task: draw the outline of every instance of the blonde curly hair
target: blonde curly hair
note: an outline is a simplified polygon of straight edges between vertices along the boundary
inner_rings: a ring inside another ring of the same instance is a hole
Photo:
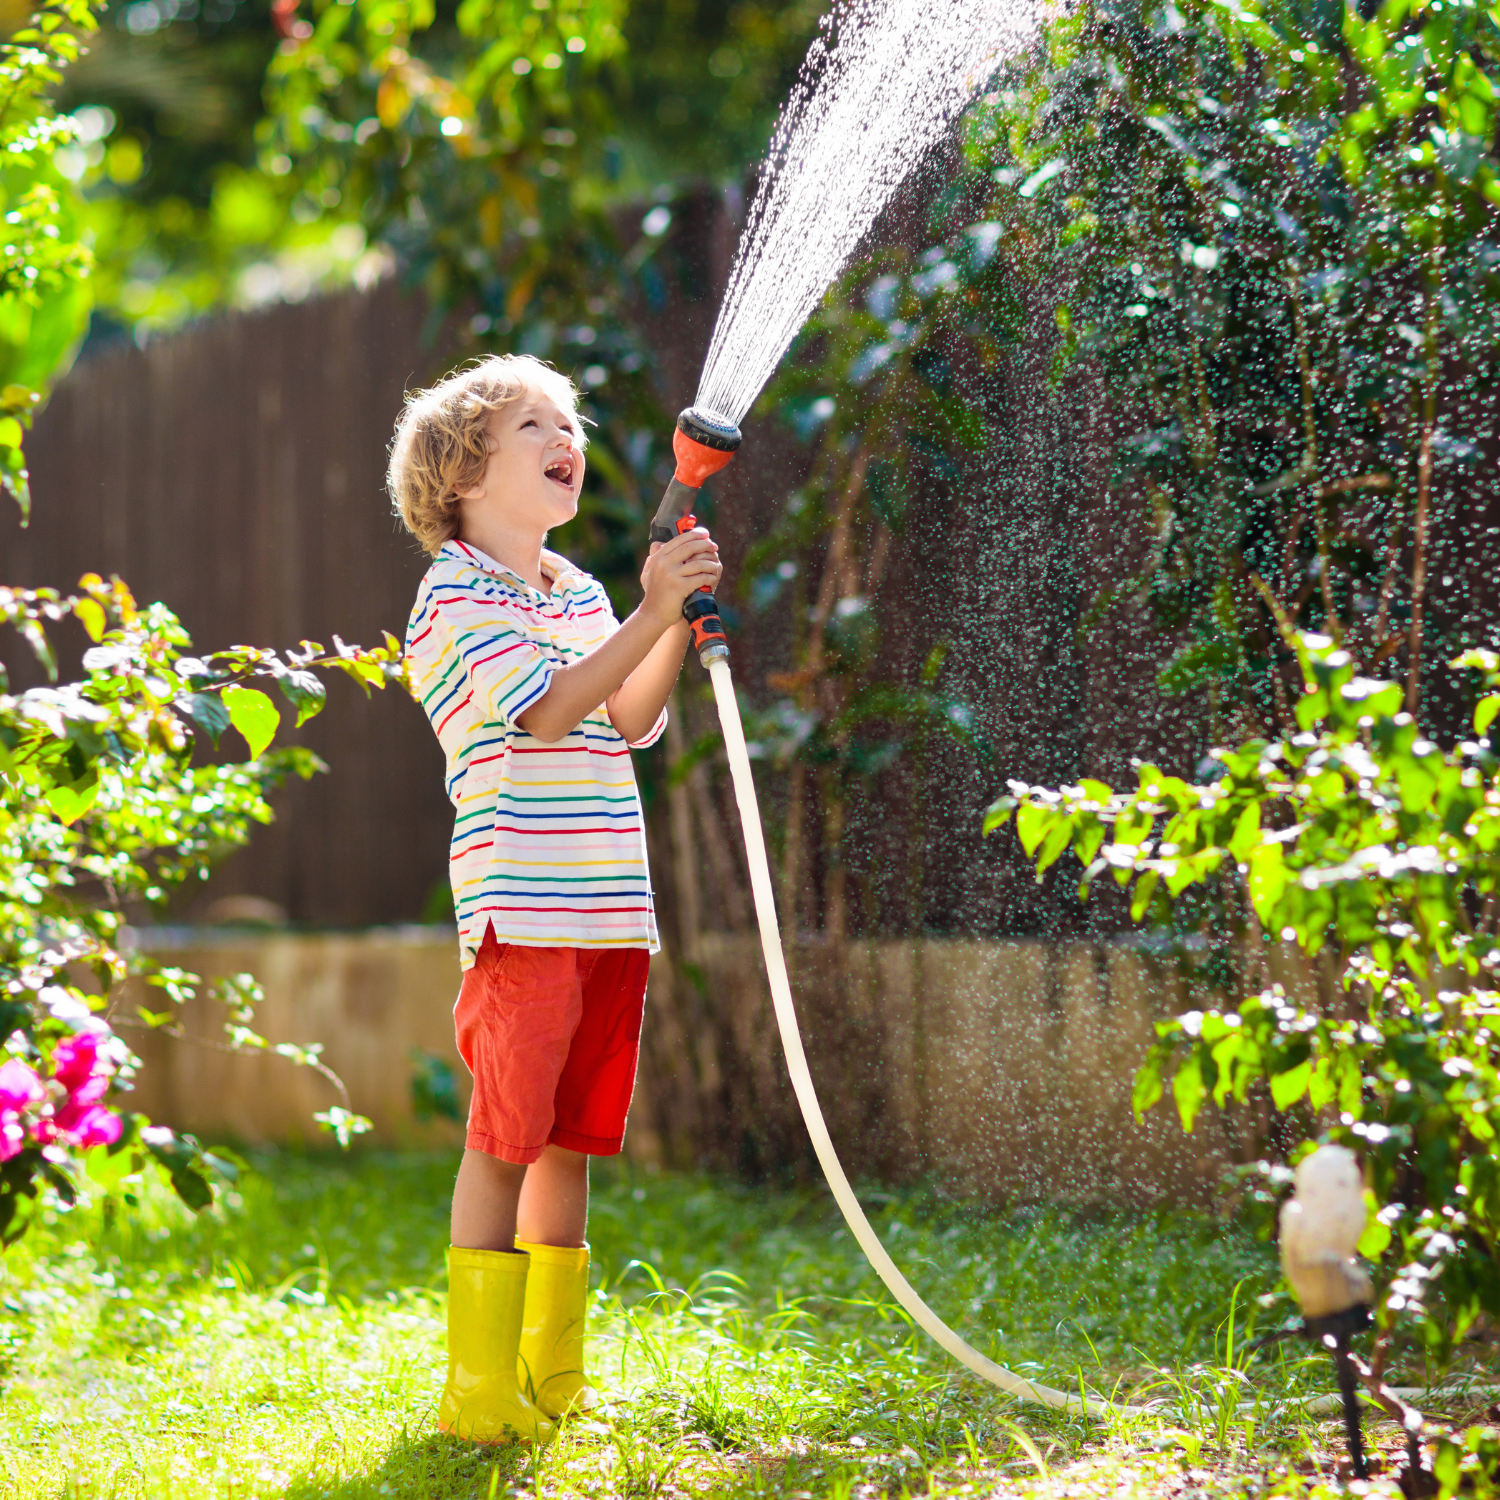
[[[459,532],[459,493],[480,484],[490,456],[487,429],[492,414],[529,393],[543,393],[577,418],[578,447],[585,448],[587,441],[577,403],[579,394],[569,377],[533,356],[509,354],[486,357],[458,370],[430,389],[407,393],[390,452],[387,484],[395,512],[426,551],[434,555]]]

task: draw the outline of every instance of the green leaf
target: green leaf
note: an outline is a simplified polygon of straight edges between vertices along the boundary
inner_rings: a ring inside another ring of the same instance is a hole
[[[1182,1065],[1173,1079],[1172,1087],[1183,1129],[1187,1133],[1191,1133],[1198,1112],[1207,1093],[1198,1057],[1193,1057]]]
[[[1213,1091],[1214,1103],[1222,1108],[1234,1088],[1236,1064],[1250,1044],[1242,1026],[1229,1029],[1212,1047],[1211,1055],[1217,1069],[1217,1079]],[[1205,1032],[1207,1029],[1207,1017],[1205,1017]]]
[[[1152,1053],[1137,1072],[1132,1089],[1132,1109],[1137,1121],[1162,1098],[1164,1090],[1158,1058]]]
[[[1046,834],[1051,821],[1056,814],[1048,807],[1036,803],[1026,802],[1017,810],[1016,823],[1018,836],[1027,855],[1033,856]]]
[[[111,1151],[110,1146],[100,1145],[89,1149],[84,1156],[85,1168],[89,1179],[107,1191],[118,1185],[136,1166],[136,1152],[129,1149]]]
[[[1284,1111],[1299,1100],[1308,1090],[1312,1076],[1312,1063],[1310,1059],[1286,1072],[1272,1076],[1270,1086],[1273,1102],[1277,1109]]]
[[[168,1173],[172,1186],[184,1204],[196,1212],[208,1207],[213,1201],[212,1189],[206,1177],[197,1167],[201,1154],[197,1141],[162,1130],[157,1139],[155,1129],[143,1132],[143,1141],[150,1153]]]
[[[1327,1056],[1320,1058],[1310,1077],[1308,1092],[1309,1103],[1314,1110],[1322,1110],[1334,1097],[1336,1089],[1332,1060]]]
[[[353,1136],[369,1131],[374,1127],[370,1119],[335,1105],[328,1110],[315,1113],[314,1118],[321,1128],[333,1134],[341,1146],[347,1149],[351,1145]]]
[[[1275,909],[1288,884],[1288,876],[1284,867],[1282,846],[1278,843],[1260,845],[1250,856],[1248,881],[1251,902],[1261,922],[1269,927]]]
[[[189,717],[195,725],[206,733],[216,749],[221,735],[230,725],[230,716],[218,694],[199,692],[190,694],[176,701],[175,706]]]
[[[1388,1247],[1393,1237],[1391,1228],[1377,1217],[1372,1210],[1357,1246],[1358,1254],[1370,1260],[1378,1260]],[[1365,1195],[1368,1206],[1373,1208],[1373,1195],[1366,1191]]]
[[[231,724],[245,739],[249,747],[251,760],[259,758],[273,741],[281,722],[280,712],[266,694],[256,689],[233,686],[223,689],[222,700]]]
[[[996,801],[987,811],[982,826],[982,834],[987,835],[1008,823],[1015,806],[1013,799],[1006,797]]]
[[[296,670],[285,673],[276,680],[282,693],[296,710],[295,727],[299,727],[322,710],[326,700],[326,689],[320,678],[313,672],[302,670]]]
[[[1087,865],[1093,860],[1102,845],[1106,831],[1105,825],[1098,822],[1088,822],[1077,835],[1074,844],[1074,851],[1081,863]]]
[[[1261,827],[1259,802],[1252,802],[1243,809],[1237,821],[1228,847],[1238,862],[1249,861],[1251,853],[1260,842]]]
[[[1364,1083],[1358,1058],[1353,1052],[1340,1053],[1338,1097],[1341,1110],[1357,1119],[1360,1115],[1364,1088]]]
[[[1153,869],[1141,875],[1137,881],[1132,896],[1130,909],[1132,920],[1139,922],[1144,918],[1158,882],[1158,873]]]
[[[74,613],[83,625],[91,640],[96,643],[101,641],[107,626],[107,616],[102,606],[94,599],[85,597],[77,600],[74,605]]]
[[[95,802],[98,792],[98,783],[96,779],[81,788],[63,785],[53,787],[46,795],[44,800],[56,816],[66,825],[71,826],[86,814]]]
[[[197,1212],[211,1205],[213,1198],[212,1189],[206,1177],[194,1168],[181,1166],[170,1171],[171,1183],[178,1196],[187,1207]]]
[[[1479,701],[1475,710],[1474,723],[1476,733],[1483,736],[1500,711],[1500,695],[1491,695]]]
[[[1072,840],[1073,828],[1073,818],[1058,815],[1035,857],[1036,870],[1039,874],[1051,866],[1068,848]]]

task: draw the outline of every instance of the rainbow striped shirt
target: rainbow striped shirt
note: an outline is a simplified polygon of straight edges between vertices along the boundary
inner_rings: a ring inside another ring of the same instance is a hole
[[[438,552],[419,589],[407,631],[406,658],[412,691],[430,718],[446,756],[448,793],[457,810],[449,865],[464,969],[471,968],[490,925],[498,942],[534,946],[659,948],[640,800],[627,745],[601,705],[562,741],[544,744],[518,726],[515,719],[546,692],[554,670],[592,653],[619,627],[601,584],[557,554],[543,550],[541,562],[554,583],[548,596],[467,543],[452,540]],[[653,744],[665,729],[665,711],[638,747]]]

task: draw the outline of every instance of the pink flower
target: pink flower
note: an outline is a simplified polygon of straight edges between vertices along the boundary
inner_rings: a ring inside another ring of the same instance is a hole
[[[21,1151],[24,1145],[24,1131],[17,1115],[8,1111],[0,1111],[0,1162],[7,1161]]]
[[[52,1066],[53,1078],[64,1086],[71,1094],[88,1085],[96,1074],[105,1071],[98,1056],[98,1040],[93,1034],[86,1033],[62,1039],[52,1050]]]
[[[86,1150],[98,1145],[110,1145],[119,1139],[123,1131],[123,1123],[118,1115],[96,1104],[79,1110],[71,1103],[58,1113],[53,1122],[57,1134],[64,1136],[77,1148]]]
[[[105,1074],[96,1074],[70,1092],[69,1106],[90,1105],[100,1102],[109,1088],[109,1076]]]
[[[39,1103],[44,1098],[44,1086],[35,1071],[21,1060],[13,1058],[0,1067],[0,1115],[17,1114]]]

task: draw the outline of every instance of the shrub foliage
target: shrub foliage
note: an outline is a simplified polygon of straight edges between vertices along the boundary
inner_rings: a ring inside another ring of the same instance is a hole
[[[1475,738],[1443,751],[1404,709],[1402,685],[1357,677],[1350,655],[1323,636],[1291,637],[1305,678],[1291,733],[1212,752],[1213,776],[1194,783],[1142,764],[1136,789],[1118,792],[1097,781],[1051,791],[1014,782],[987,815],[987,830],[1012,821],[1040,873],[1072,851],[1086,866],[1080,893],[1103,876],[1130,888],[1132,913],[1139,921],[1212,882],[1227,887],[1245,918],[1239,997],[1165,1021],[1136,1081],[1135,1106],[1142,1113],[1170,1090],[1186,1130],[1204,1105],[1264,1100],[1290,1116],[1297,1136],[1340,1142],[1360,1152],[1376,1209],[1360,1249],[1377,1260],[1379,1360],[1403,1325],[1442,1360],[1482,1316],[1500,1316],[1500,1137],[1492,1117],[1500,1090],[1500,939],[1495,931],[1500,880],[1500,763],[1488,734],[1500,710],[1500,658],[1485,650],[1468,653],[1454,664],[1481,675],[1488,688],[1474,712]],[[1305,960],[1300,984],[1270,983],[1270,949],[1282,943]]]
[[[0,666],[0,1245],[16,1238],[49,1193],[70,1202],[83,1181],[124,1190],[149,1163],[166,1173],[183,1200],[198,1208],[210,1201],[212,1159],[191,1136],[116,1107],[139,1066],[126,1041],[131,1027],[177,1029],[173,1008],[197,993],[199,977],[155,962],[123,941],[127,913],[155,909],[272,817],[267,795],[284,780],[323,769],[306,748],[271,749],[283,712],[255,682],[274,684],[298,725],[324,706],[323,674],[343,671],[369,690],[401,677],[400,649],[391,636],[377,649],[309,644],[284,654],[243,645],[198,657],[176,617],[162,604],[139,607],[124,582],[88,575],[75,595],[0,586],[0,624],[18,632],[44,670],[48,683],[15,693]],[[0,186],[8,230],[0,261],[0,405],[0,478],[27,518],[31,501],[23,450],[24,427],[55,372],[65,364],[87,316],[89,258],[72,189],[52,159],[76,125],[53,111],[48,97],[97,21],[88,0],[43,0],[26,25],[0,44]],[[213,988],[226,1008],[224,1047],[268,1048],[254,1026],[259,989],[250,975],[237,975]],[[366,1126],[314,1048],[283,1044],[271,1050],[324,1072],[344,1100],[318,1117],[343,1143]],[[69,618],[90,638],[81,680],[61,685],[51,629]],[[229,729],[244,743],[248,758],[212,757]]]

